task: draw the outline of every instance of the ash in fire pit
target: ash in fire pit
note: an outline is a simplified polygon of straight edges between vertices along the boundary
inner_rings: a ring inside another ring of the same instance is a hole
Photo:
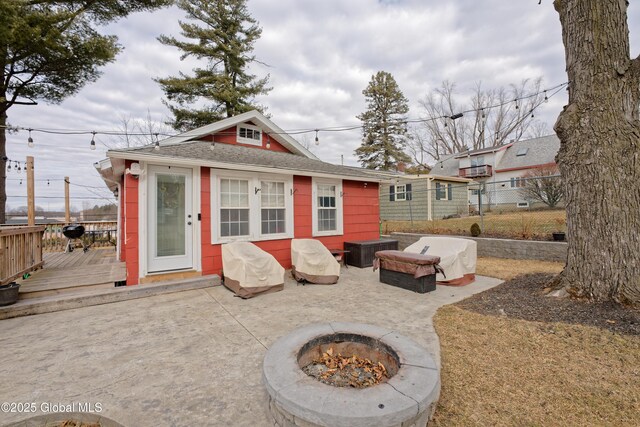
[[[427,351],[411,340],[393,331],[370,325],[337,322],[311,325],[298,329],[276,341],[267,352],[263,366],[263,379],[269,395],[269,411],[276,426],[342,426],[349,427],[368,426],[424,426],[431,415],[439,394],[440,387],[439,370]]]

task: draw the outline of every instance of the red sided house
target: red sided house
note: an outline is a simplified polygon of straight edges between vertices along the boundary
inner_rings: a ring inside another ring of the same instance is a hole
[[[222,273],[221,243],[240,240],[250,241],[271,254],[286,268],[291,268],[290,242],[292,238],[316,238],[331,249],[342,249],[345,241],[377,239],[379,231],[379,211],[378,178],[369,171],[334,165],[321,161],[259,112],[251,111],[164,140],[154,145],[107,151],[108,158],[95,165],[109,187],[118,194],[119,206],[119,258],[126,263],[127,285],[149,282],[157,278],[196,276]]]

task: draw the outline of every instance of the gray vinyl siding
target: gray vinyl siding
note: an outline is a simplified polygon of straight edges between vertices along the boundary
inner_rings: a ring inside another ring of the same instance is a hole
[[[434,180],[432,183],[432,189],[431,193],[432,201],[432,216],[434,220],[441,219],[447,216],[458,214],[464,215],[468,214],[468,189],[466,183],[442,181],[438,180]],[[441,200],[436,200],[436,184],[439,183],[447,187],[450,183],[452,187],[452,200],[445,199]]]
[[[382,220],[428,220],[427,203],[427,180],[404,180],[400,179],[397,185],[402,185],[411,184],[412,188],[412,200],[394,201],[390,201],[390,188],[391,184],[380,184],[380,216]]]

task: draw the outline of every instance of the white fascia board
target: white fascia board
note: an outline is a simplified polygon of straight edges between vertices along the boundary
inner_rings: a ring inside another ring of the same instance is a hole
[[[108,152],[109,157],[113,159],[125,159],[135,161],[143,161],[151,164],[183,166],[193,167],[196,166],[222,169],[239,170],[264,173],[269,173],[291,175],[338,179],[363,182],[374,182],[378,183],[384,180],[380,178],[368,177],[362,177],[301,170],[295,169],[278,168],[231,163],[220,162],[196,159],[190,159],[162,156],[150,154],[136,154],[129,152]]]

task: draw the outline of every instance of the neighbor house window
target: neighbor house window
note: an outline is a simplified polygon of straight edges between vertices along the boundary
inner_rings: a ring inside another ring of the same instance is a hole
[[[293,237],[293,176],[269,174],[262,174],[211,169],[211,243],[223,243],[236,240],[253,241]]]
[[[244,124],[237,127],[237,142],[245,144],[256,145],[262,146],[262,133],[260,128],[253,126]]]
[[[452,200],[453,198],[453,186],[452,184],[448,184],[436,183],[436,200]]]
[[[397,185],[391,185],[389,189],[389,201],[393,202],[396,201],[405,201],[412,200],[412,184],[408,183],[409,184]]]
[[[516,177],[510,179],[511,188],[520,188],[525,186],[525,180],[524,178]]]
[[[285,183],[274,181],[261,181],[261,232],[263,235],[270,234],[281,234],[286,232],[286,219],[285,196]]]
[[[249,181],[245,180],[229,179],[220,179],[220,237],[239,236],[248,236],[250,231],[249,220]]]
[[[340,181],[332,181],[313,180],[314,193],[313,198],[313,229],[314,235],[331,235],[342,234],[342,188]]]

